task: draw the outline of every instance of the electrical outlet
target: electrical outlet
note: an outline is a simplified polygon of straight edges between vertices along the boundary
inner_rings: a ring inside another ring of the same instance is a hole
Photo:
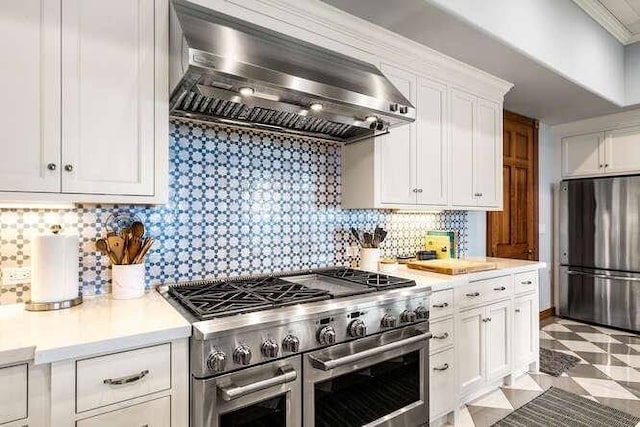
[[[6,286],[11,285],[15,285],[29,283],[31,282],[31,269],[28,267],[6,267],[2,269],[2,285]]]
[[[358,255],[359,251],[358,246],[356,245],[348,245],[346,249],[346,253],[347,257],[355,257]]]

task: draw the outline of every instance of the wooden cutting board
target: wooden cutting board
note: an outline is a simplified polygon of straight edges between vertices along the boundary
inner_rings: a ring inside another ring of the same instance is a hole
[[[406,264],[409,268],[433,272],[443,274],[454,275],[471,273],[475,272],[492,270],[497,269],[497,264],[490,262],[475,261],[459,259],[435,259],[437,260],[417,261],[413,261]]]

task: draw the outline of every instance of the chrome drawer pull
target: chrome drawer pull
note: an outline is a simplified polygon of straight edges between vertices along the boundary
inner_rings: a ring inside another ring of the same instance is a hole
[[[434,339],[443,340],[448,338],[449,336],[450,335],[446,332],[441,335],[433,335],[432,338]]]
[[[445,308],[449,306],[450,305],[446,302],[445,302],[441,304],[434,304],[433,307],[436,308]]]
[[[520,313],[521,310],[519,309],[515,309],[516,314],[517,313]]]
[[[295,381],[297,378],[297,373],[293,367],[288,365],[284,365],[278,369],[276,376],[268,379],[245,385],[239,386],[232,383],[230,385],[219,388],[222,399],[226,401],[230,401],[237,398],[262,390],[272,387]]]
[[[524,285],[531,285],[533,282],[529,280],[530,281],[522,281],[521,284]]]
[[[475,293],[469,293],[465,295],[468,297],[476,297],[480,296],[480,293],[478,292],[473,292]]]
[[[503,287],[494,288],[494,291],[502,291],[506,290],[506,287],[502,286]]]
[[[142,379],[149,374],[149,370],[142,370],[139,374],[135,374],[130,376],[114,379],[104,379],[102,383],[109,385],[123,385],[133,383],[138,381]]]
[[[450,366],[446,363],[439,367],[433,367],[433,370],[436,371],[444,371],[448,369],[449,367]]]

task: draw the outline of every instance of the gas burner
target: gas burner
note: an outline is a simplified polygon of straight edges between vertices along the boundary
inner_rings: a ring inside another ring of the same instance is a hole
[[[207,281],[178,284],[169,287],[168,293],[177,300],[200,320],[204,320],[217,317],[256,311],[294,303],[316,301],[331,298],[330,292],[309,288],[303,285],[287,282],[279,278],[269,276],[226,281]]]
[[[318,274],[324,275],[329,277],[338,278],[367,286],[379,290],[384,290],[402,287],[414,286],[415,282],[412,280],[389,276],[384,274],[374,273],[343,267],[336,268],[318,271]]]

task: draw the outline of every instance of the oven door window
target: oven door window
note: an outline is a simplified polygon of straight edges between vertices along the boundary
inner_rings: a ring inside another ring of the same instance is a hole
[[[287,402],[286,395],[284,394],[260,402],[220,415],[220,427],[286,427],[287,423],[286,416],[286,408]]]
[[[420,357],[419,350],[394,359],[388,360],[375,365],[315,384],[314,396],[315,400],[315,427],[321,427],[357,427],[364,425],[421,400],[420,391]]]

